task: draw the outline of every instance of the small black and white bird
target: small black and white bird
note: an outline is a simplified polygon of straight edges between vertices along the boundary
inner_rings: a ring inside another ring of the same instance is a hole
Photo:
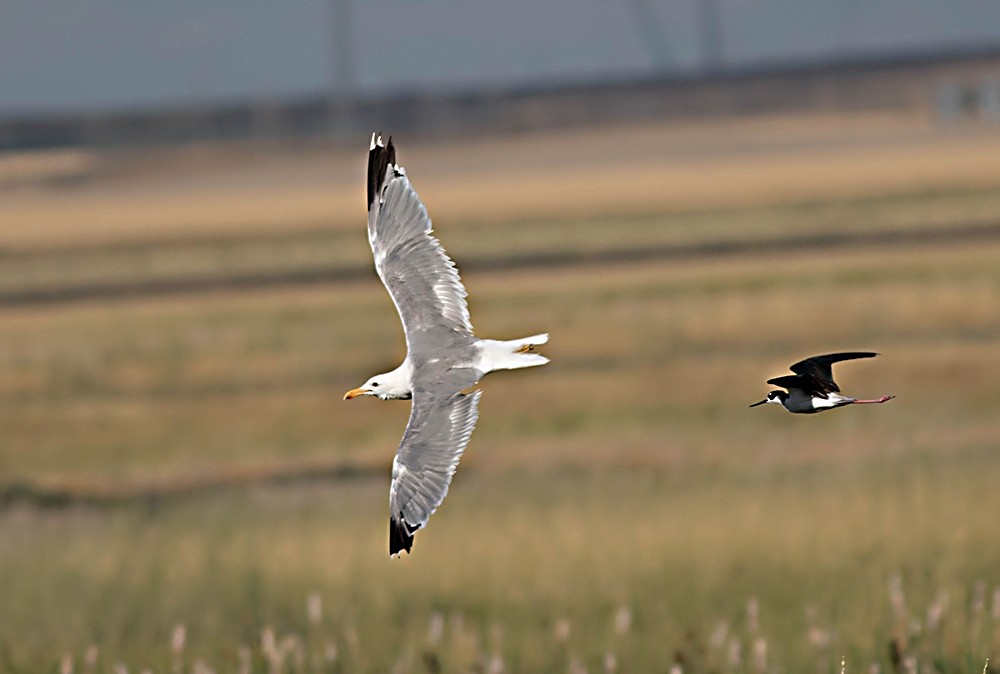
[[[843,396],[832,375],[832,364],[842,361],[865,358],[872,358],[880,354],[873,352],[845,352],[810,357],[791,365],[790,369],[796,374],[772,378],[766,383],[787,389],[787,391],[771,391],[765,399],[749,406],[754,407],[768,403],[781,405],[791,413],[809,414],[852,404],[866,404],[883,403],[896,397],[888,394],[877,399],[861,399]]]

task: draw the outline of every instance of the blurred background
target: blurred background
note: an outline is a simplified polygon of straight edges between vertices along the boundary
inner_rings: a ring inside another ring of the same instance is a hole
[[[16,0],[0,9],[0,556],[0,671],[121,672],[941,672],[998,671],[1000,641],[1000,217],[1000,5],[982,0],[801,2],[720,0],[464,3],[453,0],[126,3],[115,0],[37,4]],[[403,559],[388,560],[386,516],[390,464],[410,406],[341,396],[405,355],[396,311],[373,271],[365,226],[364,167],[371,131],[390,133],[443,243],[462,269],[478,334],[502,339],[549,331],[549,366],[487,378],[478,426],[446,501]],[[806,417],[749,405],[767,394],[766,381],[805,356],[840,350],[878,350],[881,358],[836,366],[845,393],[896,401]]]

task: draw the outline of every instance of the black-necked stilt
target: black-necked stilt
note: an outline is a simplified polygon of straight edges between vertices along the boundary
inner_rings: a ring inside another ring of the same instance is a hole
[[[769,379],[766,383],[787,389],[787,391],[771,391],[765,399],[750,406],[754,407],[767,403],[780,404],[789,412],[809,414],[852,404],[883,403],[896,397],[889,394],[878,399],[865,400],[840,395],[840,389],[833,379],[832,372],[832,365],[841,361],[874,357],[879,354],[872,352],[846,352],[811,357],[791,365],[790,369],[796,374]]]

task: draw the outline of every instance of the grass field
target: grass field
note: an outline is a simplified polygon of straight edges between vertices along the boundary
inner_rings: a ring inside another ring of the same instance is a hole
[[[538,208],[545,162],[523,170],[515,158],[533,139],[475,140],[474,156],[494,185],[477,187],[482,213],[451,183],[458,144],[399,150],[469,288],[478,333],[507,339],[549,330],[546,368],[492,375],[484,382],[480,422],[447,499],[403,560],[385,555],[388,467],[408,414],[408,404],[341,400],[342,393],[398,362],[404,348],[395,311],[369,266],[356,159],[304,157],[338,185],[332,196],[292,159],[174,175],[172,165],[126,179],[111,169],[80,186],[0,191],[0,209],[12,218],[3,235],[0,295],[49,288],[57,301],[0,304],[0,671],[669,672],[839,672],[951,672],[980,672],[1000,660],[1000,272],[1000,171],[989,171],[995,129],[945,130],[881,119],[760,122],[649,131],[651,147],[673,148],[658,192],[655,152],[642,150],[640,188],[627,182],[621,143],[643,137],[627,129],[536,139],[548,155],[579,163]],[[827,350],[881,351],[877,360],[837,366],[846,393],[899,396],[891,403],[798,418],[772,407],[749,409],[793,360]],[[97,283],[130,289],[151,281],[238,277],[257,279],[236,290],[126,293],[117,299],[58,301],[59,293]],[[268,285],[269,276],[325,267],[362,270],[338,280]],[[188,209],[175,229],[160,210],[169,196]],[[569,257],[557,267],[531,260],[556,249]],[[344,204],[325,230],[323,210]],[[833,245],[823,237],[831,229],[849,238]],[[259,189],[260,203],[233,196]],[[299,196],[285,221],[279,211]]]

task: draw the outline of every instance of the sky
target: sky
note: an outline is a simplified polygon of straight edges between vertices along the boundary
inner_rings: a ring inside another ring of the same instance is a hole
[[[275,100],[348,90],[360,95],[443,92],[698,72],[703,66],[698,11],[701,2],[714,2],[718,8],[722,66],[738,67],[967,46],[1000,45],[1000,2],[993,0],[504,0],[173,0],[169,3],[140,0],[3,0],[0,17],[0,115],[144,108],[230,101]]]

